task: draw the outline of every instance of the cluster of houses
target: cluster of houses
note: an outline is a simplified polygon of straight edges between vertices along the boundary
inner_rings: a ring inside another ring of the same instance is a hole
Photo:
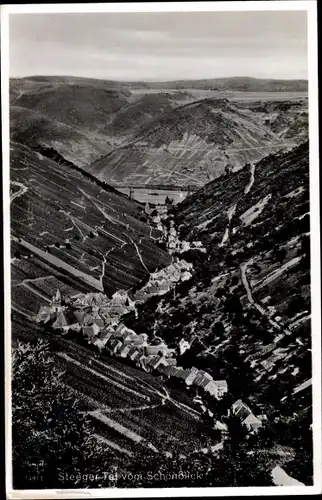
[[[116,292],[110,300],[102,293],[81,294],[70,298],[63,298],[58,289],[49,306],[41,306],[36,320],[44,324],[49,324],[53,330],[66,334],[70,331],[80,335],[90,344],[94,345],[100,353],[104,349],[110,354],[121,358],[130,360],[146,372],[155,372],[166,379],[174,378],[183,381],[187,387],[194,387],[199,393],[194,399],[194,403],[199,404],[201,412],[213,418],[213,414],[203,402],[200,393],[203,392],[219,400],[228,392],[227,380],[214,380],[210,374],[195,367],[189,368],[178,367],[176,356],[183,353],[190,348],[192,343],[182,338],[176,348],[169,348],[161,338],[154,336],[151,341],[146,333],[138,334],[120,322],[120,318],[124,313],[135,310],[135,304],[125,291]],[[242,400],[237,400],[227,413],[237,416],[249,432],[257,432],[258,428],[262,426],[265,416],[255,416],[248,406]],[[224,423],[216,420],[215,428],[221,431],[224,440],[228,435],[228,426]]]
[[[165,378],[176,378],[184,381],[187,386],[194,386],[204,391],[217,399],[221,398],[228,390],[226,380],[215,380],[206,372],[193,367],[187,368],[178,367],[176,355],[181,354],[190,348],[190,343],[182,339],[177,348],[169,348],[161,338],[155,336],[150,341],[147,334],[138,334],[120,322],[120,316],[124,313],[135,309],[135,303],[128,296],[126,292],[117,292],[109,299],[101,293],[93,293],[77,296],[70,299],[63,299],[58,289],[56,294],[49,305],[40,308],[37,318],[38,322],[47,323],[54,329],[63,333],[74,332],[86,339],[89,344],[93,344],[101,352],[104,348],[111,354],[123,358],[127,358],[135,363],[139,367],[148,372],[156,371]]]
[[[53,329],[57,329],[65,333],[70,331],[81,332],[86,338],[90,339],[96,337],[100,333],[110,327],[118,326],[120,317],[128,312],[133,311],[137,314],[135,303],[129,296],[127,292],[122,290],[114,293],[111,299],[102,293],[96,293],[80,294],[69,298],[61,296],[60,290],[57,290],[56,295],[52,299],[49,305],[41,306],[35,321],[45,324],[50,324]]]
[[[192,276],[192,271],[193,265],[174,256],[172,263],[167,267],[158,271],[151,273],[148,283],[135,293],[135,301],[140,302],[145,301],[149,296],[156,295],[163,295],[169,291],[172,287],[174,285],[179,282],[189,280]]]
[[[170,225],[169,230],[164,227],[163,232],[163,237],[166,242],[168,250],[170,254],[175,252],[180,253],[186,252],[190,250],[197,250],[206,253],[207,251],[204,247],[201,241],[181,241],[178,233],[174,225],[174,221],[170,221]]]
[[[180,236],[175,227],[174,221],[170,220],[170,225],[169,229],[163,225],[162,230],[163,235],[161,241],[165,241],[169,254],[178,253],[182,253],[186,252],[190,250],[195,250],[204,253],[208,252],[204,247],[201,241],[181,241]]]
[[[146,202],[145,208],[145,212],[150,218],[152,222],[158,230],[162,232],[162,236],[161,241],[165,242],[169,253],[182,253],[186,252],[190,250],[197,250],[206,253],[207,251],[204,247],[201,241],[194,241],[190,242],[186,241],[181,241],[178,233],[174,225],[174,221],[170,220],[170,225],[169,229],[162,223],[168,216],[168,209],[167,205],[157,205],[154,209]]]

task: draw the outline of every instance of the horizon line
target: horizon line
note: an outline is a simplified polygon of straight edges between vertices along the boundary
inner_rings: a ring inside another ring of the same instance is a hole
[[[279,81],[283,82],[298,81],[308,82],[310,80],[307,78],[279,78],[261,77],[239,76],[206,77],[202,78],[188,79],[183,78],[170,80],[166,79],[166,80],[161,79],[153,80],[139,79],[141,80],[118,80],[105,77],[98,78],[98,77],[81,76],[73,75],[45,74],[31,74],[33,75],[17,76],[9,76],[9,80],[12,79],[44,78],[77,78],[87,80],[109,81],[119,83],[168,83],[189,81],[190,82],[205,81],[218,80],[247,79],[251,80],[272,81]]]

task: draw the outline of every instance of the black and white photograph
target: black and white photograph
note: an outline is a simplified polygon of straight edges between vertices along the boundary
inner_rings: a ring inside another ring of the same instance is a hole
[[[321,491],[321,415],[319,191],[316,1],[255,2],[188,2],[164,4],[89,4],[7,5],[2,7],[2,85],[5,284],[6,412],[7,490],[13,498],[60,498],[58,492],[85,490],[100,496],[184,495],[191,491],[206,496],[253,494],[314,494]]]

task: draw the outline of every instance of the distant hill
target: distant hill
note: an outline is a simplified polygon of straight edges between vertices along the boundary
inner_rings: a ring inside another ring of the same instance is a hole
[[[267,79],[262,79],[246,77],[230,77],[226,78],[205,79],[195,80],[184,80],[161,82],[144,82],[150,88],[164,88],[187,89],[191,88],[195,89],[212,90],[229,90],[255,92],[262,92],[307,91],[308,89],[308,80],[289,80]]]
[[[109,118],[110,114],[125,105],[130,94],[126,92],[113,89],[106,89],[99,87],[80,84],[72,84],[66,83],[48,88],[40,89],[36,92],[22,92],[20,96],[16,98],[12,104],[29,109],[44,114],[48,117],[58,120],[68,125],[77,126],[80,130],[96,132],[100,130]]]
[[[16,79],[11,81],[10,89],[11,115],[10,129],[12,138],[23,142],[38,141],[42,144],[54,147],[62,154],[72,161],[82,165],[88,164],[111,150],[111,139],[103,130],[112,115],[118,109],[127,104],[130,92],[124,89],[111,88],[106,82],[78,79],[63,79],[52,77],[36,77],[28,79]]]
[[[159,184],[185,186],[189,184],[198,186],[215,178],[223,172],[227,163],[231,163],[236,170],[249,161],[256,161],[268,154],[294,146],[308,137],[308,111],[306,98],[296,97],[296,91],[305,91],[307,82],[286,80],[264,80],[248,78],[235,78],[178,82],[121,82],[65,76],[36,76],[10,80],[11,119],[10,130],[12,139],[33,146],[41,145],[54,148],[67,159],[83,167],[110,184],[147,185]],[[247,96],[235,100],[235,91]],[[232,92],[231,99],[224,98],[222,93]],[[277,96],[279,102],[271,100]]]
[[[243,167],[246,162],[255,161],[271,153],[291,147],[308,137],[307,105],[305,101],[270,103],[261,107],[262,102],[248,103],[232,102],[227,99],[206,98],[173,107],[167,106],[168,109],[149,120],[140,127],[135,127],[132,143],[114,150],[93,163],[87,168],[100,178],[112,184],[119,184],[123,182],[129,185],[155,184],[194,185],[201,185],[221,175],[228,163],[235,169]]]
[[[20,82],[24,79],[26,82],[43,83],[72,83],[89,84],[93,86],[103,86],[111,88],[138,89],[187,89],[191,88],[195,89],[212,90],[232,90],[257,92],[304,91],[308,91],[308,80],[302,79],[270,79],[246,77],[227,77],[221,78],[199,79],[160,81],[127,81],[105,80],[89,78],[69,76],[29,76],[29,77],[18,79],[12,79],[13,82]]]
[[[69,160],[79,165],[89,164],[98,157],[112,151],[111,143],[98,134],[91,134],[73,126],[59,121],[44,114],[25,108],[18,106],[10,106],[10,126],[11,138],[15,141],[23,143],[32,146],[42,145],[55,148]]]

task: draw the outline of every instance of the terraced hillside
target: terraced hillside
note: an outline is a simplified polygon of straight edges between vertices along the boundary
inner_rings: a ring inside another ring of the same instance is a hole
[[[68,160],[86,169],[109,184],[138,186],[159,184],[184,186],[189,185],[200,186],[221,175],[229,162],[236,170],[249,161],[256,161],[269,154],[291,147],[307,139],[308,129],[307,100],[295,92],[305,93],[308,82],[276,81],[234,78],[221,80],[158,83],[120,82],[68,77],[35,77],[12,79],[10,86],[11,107],[10,111],[12,139],[32,147],[41,146],[52,147]],[[229,96],[230,101],[223,97],[223,89]]]
[[[289,102],[277,103],[257,103],[257,107],[251,103],[237,103],[225,99],[205,98],[169,109],[152,119],[135,131],[135,140],[129,145],[117,148],[88,167],[95,175],[109,183],[117,185],[123,182],[129,185],[155,184],[194,185],[200,186],[222,174],[228,163],[236,169],[241,168],[247,161],[256,161],[269,154],[292,147],[308,137],[307,101],[296,101],[296,106]]]
[[[12,310],[30,318],[38,311],[39,305],[47,301],[58,288],[64,293],[69,294],[85,291],[105,291],[108,295],[120,288],[129,289],[155,268],[171,263],[168,254],[155,245],[151,228],[147,223],[143,208],[108,186],[104,186],[83,175],[80,171],[61,165],[18,143],[11,143],[11,227],[12,243],[11,247],[12,259],[11,273],[12,283]]]
[[[36,77],[28,79],[14,79],[10,86],[10,126],[12,139],[32,145],[39,144],[55,148],[68,159],[82,165],[90,163],[102,155],[108,153],[111,149],[111,142],[106,131],[102,131],[112,113],[128,103],[130,92],[104,81],[83,79],[47,78]]]
[[[106,126],[105,131],[117,140],[119,137],[126,136],[131,139],[136,135],[141,136],[141,127],[149,129],[150,125],[160,116],[183,103],[190,97],[183,92],[165,93],[147,94],[140,97],[131,98],[129,103],[118,110],[112,116],[108,125]]]
[[[256,116],[256,120],[260,119],[260,123],[269,127],[271,131],[283,139],[295,139],[298,144],[308,139],[308,114],[307,99],[301,98],[303,99],[278,101],[256,101],[244,103],[240,102],[239,107],[243,108],[245,113],[249,113],[250,117]]]
[[[148,331],[157,324],[157,334],[174,346],[183,336],[190,340],[195,339],[190,350],[186,351],[180,362],[209,371],[217,379],[226,379],[233,397],[242,397],[256,412],[268,414],[275,442],[292,446],[296,451],[296,460],[304,461],[309,470],[312,459],[312,445],[309,429],[311,421],[311,349],[310,254],[309,157],[307,142],[289,152],[269,156],[256,164],[254,168],[245,169],[213,181],[174,208],[174,219],[183,240],[200,240],[208,251],[204,256],[200,252],[181,254],[181,258],[194,261],[196,273],[190,281],[176,287],[176,292],[150,301],[139,309],[138,320],[128,317],[132,327],[136,332]],[[305,436],[300,443],[296,430],[303,427]],[[285,437],[285,432],[291,432],[291,436]]]

